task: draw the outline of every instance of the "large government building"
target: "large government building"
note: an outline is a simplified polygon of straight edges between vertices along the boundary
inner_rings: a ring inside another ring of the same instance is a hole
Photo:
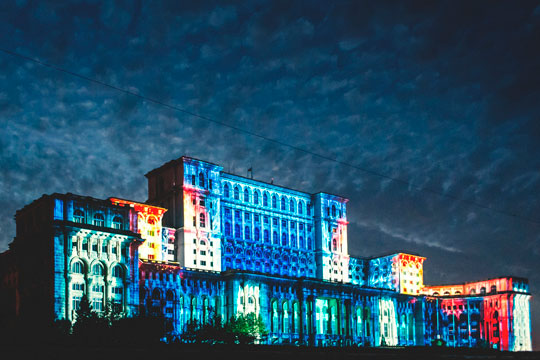
[[[217,314],[226,319],[238,314],[254,313],[262,317],[269,332],[264,341],[270,344],[389,346],[430,345],[439,338],[449,346],[462,347],[486,346],[509,351],[531,350],[530,295],[527,279],[510,276],[454,285],[428,286],[423,283],[423,257],[415,254],[396,253],[381,257],[365,258],[351,257],[348,252],[347,199],[337,195],[325,193],[312,194],[224,172],[221,166],[187,157],[181,157],[147,173],[149,199],[144,203],[119,198],[99,199],[67,193],[43,196],[16,212],[16,236],[7,251],[0,255],[0,307],[4,318],[23,319],[45,314],[47,321],[66,319],[73,321],[83,294],[87,295],[95,311],[103,311],[108,302],[126,315],[157,314],[164,316],[170,324],[174,335],[181,337],[187,323],[193,320],[205,322]]]

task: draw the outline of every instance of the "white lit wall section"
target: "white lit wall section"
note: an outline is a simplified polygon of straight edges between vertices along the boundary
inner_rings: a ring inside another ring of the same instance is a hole
[[[314,196],[315,228],[316,226],[316,254],[319,265],[318,272],[319,277],[326,280],[342,282],[349,282],[349,261],[347,235],[346,205],[347,199],[328,194],[319,193]]]
[[[531,331],[530,310],[529,302],[530,298],[530,295],[522,294],[516,294],[514,297],[513,320],[514,340],[512,351],[532,351]]]
[[[254,313],[258,316],[260,313],[260,296],[259,298],[260,290],[258,284],[247,284],[243,286],[239,285],[237,297],[237,313],[240,314],[246,315],[250,313]]]
[[[389,298],[381,298],[379,301],[379,318],[380,330],[379,343],[381,346],[385,345],[390,346],[394,346],[398,344],[397,323],[395,304],[394,300]]]

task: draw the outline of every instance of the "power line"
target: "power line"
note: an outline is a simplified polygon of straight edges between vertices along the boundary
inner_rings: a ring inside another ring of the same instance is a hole
[[[112,85],[103,81],[88,77],[60,67],[1,47],[0,51],[12,56],[24,59],[59,72],[123,93],[167,108],[173,110],[181,112],[187,115],[220,125],[251,136],[256,137],[275,144],[293,149],[321,159],[329,161],[358,170],[373,176],[400,183],[420,192],[426,192],[491,211],[507,216],[519,219],[533,223],[540,224],[539,220],[529,218],[491,207],[471,200],[460,198],[454,195],[445,193],[429,188],[416,186],[408,181],[393,177],[334,158],[275,139],[217,120],[201,115],[141,94]]]

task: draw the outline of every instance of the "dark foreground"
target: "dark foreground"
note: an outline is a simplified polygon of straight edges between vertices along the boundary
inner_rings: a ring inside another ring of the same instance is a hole
[[[318,360],[393,359],[525,359],[540,359],[540,352],[525,352],[515,353],[476,349],[460,349],[427,347],[405,348],[321,348],[270,346],[215,346],[193,345],[162,345],[149,347],[106,347],[46,346],[5,346],[2,350],[2,358],[7,359],[17,358],[37,360],[83,360],[87,359],[100,360],[162,360],[179,359],[199,360],[208,359],[219,360],[223,359],[246,360],[296,360],[303,359]],[[145,340],[141,335],[141,345]]]

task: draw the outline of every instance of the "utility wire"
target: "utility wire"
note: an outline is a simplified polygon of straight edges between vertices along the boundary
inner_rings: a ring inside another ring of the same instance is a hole
[[[117,91],[167,108],[173,110],[181,112],[187,115],[220,125],[251,136],[259,138],[272,143],[299,151],[321,159],[329,161],[358,170],[367,174],[400,183],[420,192],[426,192],[491,211],[507,216],[519,219],[533,223],[540,224],[539,220],[529,218],[516,214],[494,208],[471,200],[460,198],[454,195],[445,193],[429,188],[416,186],[408,181],[393,177],[343,161],[335,158],[306,149],[275,139],[217,120],[201,115],[144,95],[112,85],[103,81],[88,77],[60,67],[1,47],[0,51],[12,56],[27,60],[40,65],[51,69]]]

